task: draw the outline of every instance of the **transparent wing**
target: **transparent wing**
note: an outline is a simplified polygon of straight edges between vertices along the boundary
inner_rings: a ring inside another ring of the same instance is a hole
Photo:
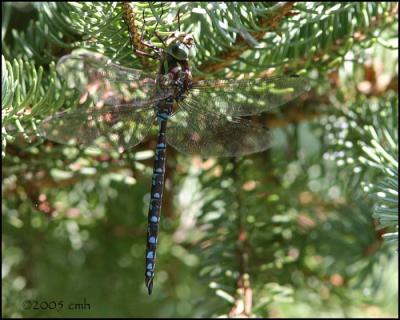
[[[307,78],[295,75],[282,75],[264,79],[236,80],[207,80],[196,82],[186,95],[197,101],[200,106],[208,111],[214,111],[232,116],[252,115],[268,111],[274,108],[284,104],[300,95],[304,91],[309,90],[310,86]]]
[[[141,142],[146,136],[155,118],[153,108],[136,108],[124,106],[104,106],[100,108],[76,109],[72,112],[65,111],[48,118],[41,122],[38,128],[40,134],[50,140],[65,144],[79,144],[87,146],[91,145],[95,145],[103,149],[123,147],[125,149],[131,148]]]
[[[113,63],[106,57],[98,53],[87,51],[77,50],[71,54],[63,57],[57,62],[57,70],[67,82],[69,88],[76,88],[85,93],[89,93],[94,102],[102,101],[106,104],[111,105],[134,105],[138,103],[149,102],[156,102],[173,94],[172,87],[157,85],[157,75],[139,70],[123,67]]]
[[[167,142],[179,151],[189,154],[198,154],[205,157],[210,156],[222,157],[227,156],[237,156],[249,154],[265,150],[271,146],[271,135],[269,129],[256,124],[250,121],[236,117],[228,117],[220,113],[208,111],[200,106],[197,101],[190,97],[186,97],[179,105],[179,109],[170,119],[167,130]]]

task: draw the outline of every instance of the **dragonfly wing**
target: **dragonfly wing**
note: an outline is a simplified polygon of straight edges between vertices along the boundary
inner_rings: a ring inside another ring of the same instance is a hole
[[[57,64],[57,70],[62,77],[67,81],[67,85],[71,88],[76,88],[85,94],[87,91],[95,103],[102,100],[105,104],[114,105],[135,105],[137,101],[151,101],[155,102],[170,96],[173,94],[172,86],[162,89],[157,84],[157,75],[125,67],[112,63],[110,59],[98,53],[87,51],[78,50],[70,54],[65,56],[60,59]]]
[[[46,119],[39,124],[39,133],[50,140],[60,143],[67,144],[78,144],[86,146],[95,145],[103,149],[123,147],[125,149],[131,148],[141,142],[146,136],[155,117],[153,108],[136,108],[124,106],[103,106],[102,108],[74,109],[73,112],[64,111]]]
[[[245,155],[265,150],[271,146],[271,134],[268,128],[256,124],[248,120],[236,117],[228,117],[220,113],[207,111],[198,105],[198,101],[187,96],[179,105],[179,109],[170,119],[167,130],[167,142],[176,149],[184,153],[191,154],[197,154],[205,157],[209,156],[224,157]]]
[[[307,78],[295,75],[284,75],[261,79],[237,80],[208,80],[200,81],[194,84],[188,95],[191,96],[204,108],[211,111],[215,111],[232,116],[237,116],[252,115],[268,111],[274,108],[284,104],[300,95],[304,91],[309,90],[310,86]]]

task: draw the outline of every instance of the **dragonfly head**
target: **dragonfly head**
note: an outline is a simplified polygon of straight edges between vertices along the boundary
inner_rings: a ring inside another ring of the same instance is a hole
[[[166,52],[170,55],[175,59],[179,61],[186,61],[190,58],[194,56],[195,52],[195,46],[193,36],[184,32],[174,31],[166,40],[166,46],[167,44]]]

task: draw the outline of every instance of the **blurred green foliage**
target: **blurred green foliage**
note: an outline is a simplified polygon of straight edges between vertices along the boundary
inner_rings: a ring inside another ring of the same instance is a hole
[[[110,2],[2,3],[2,199],[3,225],[2,304],[4,317],[103,317],[218,316],[253,315],[265,317],[397,317],[398,299],[397,231],[398,217],[398,73],[398,4],[393,2],[360,2],[348,3],[314,2],[277,3],[266,2],[218,3],[209,2],[133,3],[137,13],[137,25],[150,37],[158,19],[160,33],[165,34],[178,28],[176,16],[179,9],[181,29],[193,34],[199,51],[191,64],[196,79],[268,76],[273,73],[301,71],[311,79],[313,89],[301,98],[260,119],[273,128],[274,146],[270,150],[239,159],[204,159],[186,156],[168,148],[167,172],[154,293],[148,298],[143,282],[147,215],[152,167],[154,136],[126,154],[60,145],[45,141],[37,135],[36,125],[53,112],[75,106],[79,98],[76,91],[68,90],[53,66],[61,56],[79,47],[100,52],[124,66],[143,68],[141,60],[134,56],[120,3]],[[61,310],[45,307],[51,301],[64,303]],[[85,298],[91,309],[76,310]],[[36,310],[28,301],[43,302]],[[152,63],[145,68],[156,70],[158,64]]]

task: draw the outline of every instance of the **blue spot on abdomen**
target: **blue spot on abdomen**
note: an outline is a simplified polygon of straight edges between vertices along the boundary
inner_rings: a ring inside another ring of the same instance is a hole
[[[156,193],[152,196],[156,199],[159,199],[160,198],[160,194],[158,193]]]
[[[149,243],[152,244],[156,244],[156,238],[154,237],[150,237],[149,239]]]
[[[157,149],[165,149],[166,148],[166,144],[162,143],[158,144],[156,146]]]

